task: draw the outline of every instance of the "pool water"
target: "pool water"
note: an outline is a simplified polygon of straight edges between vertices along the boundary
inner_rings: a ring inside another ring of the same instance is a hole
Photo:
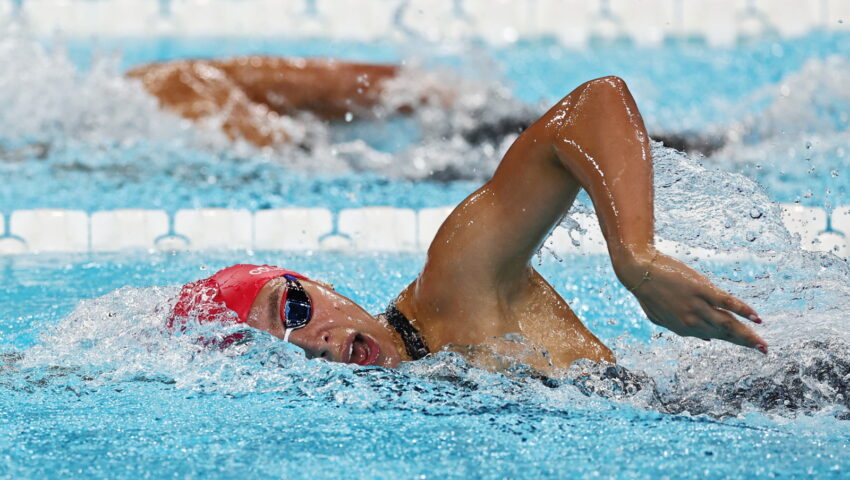
[[[273,253],[187,254],[6,258],[0,277],[11,300],[2,303],[0,394],[0,475],[7,478],[84,477],[89,478],[149,477],[285,478],[558,478],[593,475],[644,478],[726,478],[746,472],[755,478],[790,477],[845,478],[850,467],[847,423],[835,416],[847,411],[846,401],[834,397],[801,415],[781,403],[803,400],[790,394],[773,407],[743,393],[737,401],[744,404],[723,415],[712,415],[710,409],[731,406],[690,403],[695,413],[669,414],[645,395],[655,387],[669,404],[687,404],[698,388],[704,396],[736,382],[714,368],[717,354],[743,378],[772,362],[783,368],[805,365],[788,346],[774,345],[771,359],[735,347],[694,345],[703,342],[656,338],[659,331],[644,320],[625,290],[618,287],[604,257],[570,258],[564,261],[582,275],[567,274],[564,264],[549,256],[538,267],[567,297],[592,330],[614,346],[624,366],[650,362],[646,374],[656,377],[657,387],[645,379],[629,385],[608,380],[590,365],[564,379],[543,383],[524,374],[521,368],[504,374],[481,371],[448,352],[392,371],[305,360],[297,350],[263,334],[237,351],[208,351],[169,336],[162,329],[164,314],[155,307],[167,304],[175,289],[149,287],[189,280],[238,261],[281,263],[330,281],[372,311],[379,311],[415,275],[420,255],[326,254],[315,256]],[[706,369],[665,388],[662,379],[687,373],[672,367],[672,352],[704,359]],[[779,386],[793,387],[794,379],[772,375]],[[770,311],[763,314],[769,323],[789,320]],[[796,380],[817,384],[817,375],[798,375]],[[847,374],[847,345],[840,354]],[[715,271],[732,273],[727,266],[714,266]],[[759,267],[739,265],[744,273]]]
[[[745,174],[765,186],[774,201],[827,208],[850,204],[850,177],[842,172],[848,153],[850,59],[850,34],[814,33],[801,39],[752,41],[733,48],[713,48],[696,41],[672,42],[660,48],[644,48],[625,43],[599,43],[577,52],[545,39],[523,41],[506,47],[463,45],[448,49],[437,46],[299,41],[283,38],[111,39],[106,44],[95,39],[35,40],[23,32],[8,31],[0,37],[0,59],[13,66],[0,74],[0,100],[6,106],[0,114],[0,173],[17,181],[0,193],[2,210],[55,207],[91,210],[132,207],[173,209],[209,206],[253,209],[297,205],[324,206],[328,208],[392,204],[403,208],[455,204],[489,176],[512,138],[506,125],[526,123],[580,83],[601,75],[616,74],[628,81],[652,135],[702,139],[715,148],[702,161],[705,165]],[[156,102],[120,74],[138,63],[189,57],[229,56],[249,53],[332,56],[367,61],[404,62],[434,73],[426,76],[415,70],[401,87],[415,88],[425,82],[456,85],[461,101],[447,112],[427,108],[412,117],[328,125],[302,118],[296,121],[308,125],[302,139],[310,148],[269,152],[229,147],[220,134],[196,128],[157,109]],[[91,196],[85,191],[109,191],[111,195]]]
[[[559,478],[580,477],[677,478],[779,477],[846,478],[850,469],[850,337],[850,267],[832,255],[800,251],[781,223],[777,201],[828,207],[850,203],[844,157],[847,148],[848,37],[840,34],[816,34],[797,40],[769,40],[717,50],[687,41],[649,50],[625,44],[600,44],[578,53],[541,39],[499,48],[476,46],[449,53],[436,49],[412,57],[410,48],[368,44],[324,45],[280,39],[124,40],[110,44],[124,53],[121,58],[90,59],[97,42],[70,39],[53,51],[20,31],[0,35],[0,59],[13,67],[0,71],[0,171],[9,181],[0,192],[0,212],[49,206],[93,210],[131,207],[175,209],[216,206],[256,209],[295,205],[331,208],[382,205],[416,208],[456,203],[487,178],[512,137],[498,124],[528,118],[584,80],[603,74],[619,74],[630,84],[652,132],[724,139],[724,147],[701,159],[654,147],[658,236],[693,249],[676,253],[729,291],[751,303],[767,322],[756,329],[770,343],[770,356],[726,344],[677,338],[650,324],[602,257],[541,253],[534,263],[593,331],[616,351],[621,368],[582,362],[555,378],[541,379],[519,363],[500,373],[484,371],[450,351],[391,370],[307,361],[299,351],[260,332],[248,343],[222,351],[199,348],[191,339],[211,333],[200,328],[178,337],[162,329],[176,286],[237,262],[280,264],[330,282],[372,312],[378,312],[419,272],[423,255],[319,252],[214,252],[7,256],[0,260],[0,478],[236,477],[253,478]],[[423,111],[409,118],[330,126],[306,118],[308,150],[264,151],[228,144],[219,136],[158,111],[154,101],[120,75],[138,62],[183,57],[248,53],[321,54],[380,61],[415,60],[455,81],[463,101],[448,112]],[[700,248],[746,260],[712,261]],[[470,140],[478,122],[492,126],[483,139]]]

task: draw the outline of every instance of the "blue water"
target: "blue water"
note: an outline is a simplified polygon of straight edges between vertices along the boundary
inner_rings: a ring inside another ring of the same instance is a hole
[[[419,254],[270,253],[266,252],[17,256],[0,260],[0,478],[274,477],[303,478],[562,478],[592,476],[638,478],[845,478],[849,475],[850,345],[846,326],[850,308],[850,268],[829,255],[800,252],[780,223],[776,200],[828,207],[850,202],[844,156],[850,147],[845,130],[848,35],[814,34],[803,39],[758,41],[723,50],[688,41],[647,50],[624,43],[591,45],[586,51],[567,50],[547,40],[525,41],[502,49],[473,45],[459,54],[424,48],[416,55],[430,68],[458,68],[474,87],[492,93],[488,108],[452,111],[445,119],[475,113],[483,122],[511,116],[518,100],[539,109],[590,77],[618,73],[630,83],[651,131],[712,135],[741,132],[744,140],[701,160],[708,170],[673,152],[656,149],[657,215],[660,235],[683,244],[733,254],[745,252],[752,260],[714,263],[696,250],[686,253],[689,263],[753,305],[767,322],[759,330],[772,347],[770,357],[725,344],[677,338],[651,325],[613,275],[606,258],[544,253],[534,263],[593,331],[610,345],[631,376],[611,376],[605,366],[581,363],[560,377],[541,382],[520,365],[501,373],[484,372],[448,351],[393,371],[307,361],[297,350],[261,333],[248,344],[226,351],[208,351],[161,330],[175,286],[236,262],[277,263],[329,282],[372,312],[378,312],[416,275],[423,259]],[[487,177],[498,160],[499,138],[486,145],[453,145],[451,132],[416,117],[354,127],[330,126],[330,138],[313,152],[257,152],[209,142],[198,130],[159,114],[146,97],[122,80],[120,72],[140,62],[182,57],[243,54],[330,55],[377,61],[412,60],[411,47],[383,44],[333,44],[276,39],[122,40],[104,45],[93,39],[64,41],[69,53],[44,51],[39,42],[0,35],[0,60],[4,61],[0,139],[0,175],[11,180],[0,191],[0,212],[40,206],[92,210],[129,207],[173,209],[206,206],[261,208],[294,205],[340,208],[378,204],[417,208],[457,203]],[[116,64],[90,58],[92,51],[123,51]],[[351,145],[353,134],[364,134],[368,145]],[[763,187],[724,171],[746,173]],[[773,95],[783,84],[793,91],[787,96]],[[494,85],[510,85],[506,95]]]
[[[3,58],[10,67],[4,102],[13,105],[0,116],[0,174],[17,179],[13,186],[0,192],[0,210],[57,207],[91,210],[132,207],[176,209],[204,206],[222,206],[254,209],[292,205],[322,205],[333,209],[363,205],[432,206],[456,203],[490,175],[503,148],[498,134],[483,144],[450,145],[446,140],[467,128],[453,122],[452,115],[468,114],[484,125],[518,114],[515,101],[531,106],[519,116],[528,120],[583,81],[602,75],[617,74],[629,83],[652,134],[680,133],[692,137],[722,138],[732,134],[744,139],[704,159],[706,165],[743,173],[765,185],[774,201],[831,208],[850,203],[850,175],[843,172],[847,153],[850,103],[845,86],[850,82],[850,34],[820,33],[793,40],[755,40],[730,48],[709,47],[698,41],[673,41],[659,48],[638,47],[626,42],[594,44],[578,52],[546,39],[522,41],[507,47],[472,45],[448,51],[437,46],[378,43],[333,43],[280,38],[120,39],[70,39],[48,42],[48,52],[35,40],[6,37]],[[231,56],[250,53],[330,56],[366,61],[419,63],[426,69],[450,69],[445,81],[454,83],[458,75],[472,83],[464,94],[506,86],[508,98],[493,94],[485,107],[447,113],[444,127],[423,124],[421,117],[362,123],[356,128],[331,124],[327,149],[268,154],[200,145],[184,124],[156,130],[152,107],[138,98],[120,77],[124,70],[144,62],[191,57]],[[422,148],[432,151],[434,143],[445,148],[412,167]],[[341,142],[363,137],[366,145],[339,147]],[[321,168],[330,159],[346,168]],[[108,191],[110,195],[92,196],[87,191]],[[29,127],[21,127],[20,118],[27,117]]]
[[[762,39],[743,42],[733,47],[711,47],[698,39],[671,41],[663,47],[642,47],[626,41],[594,43],[582,50],[564,47],[554,39],[545,38],[522,40],[508,46],[498,47],[482,44],[467,45],[461,54],[450,53],[436,45],[377,43],[301,40],[283,37],[234,38],[200,37],[187,38],[169,37],[157,39],[113,38],[105,45],[91,39],[67,39],[64,43],[73,62],[83,68],[91,66],[93,50],[102,55],[108,52],[119,52],[121,68],[128,69],[139,64],[178,58],[217,58],[255,54],[289,56],[317,56],[383,63],[400,63],[414,59],[432,67],[445,65],[481,75],[480,66],[465,65],[464,55],[481,55],[476,61],[494,68],[502,74],[518,98],[529,103],[544,102],[551,105],[573,88],[589,79],[613,74],[623,77],[640,100],[642,113],[650,120],[650,127],[681,130],[697,130],[711,123],[729,121],[729,107],[744,99],[758,88],[777,83],[788,74],[798,71],[806,61],[837,55],[850,56],[850,34],[817,32],[799,39]]]
[[[0,370],[0,475],[4,478],[123,478],[149,477],[269,478],[559,478],[594,475],[639,478],[727,478],[731,476],[846,478],[850,464],[850,438],[845,423],[823,413],[795,417],[784,409],[741,409],[738,417],[662,413],[627,396],[591,394],[569,381],[547,386],[520,373],[496,374],[476,369],[448,353],[392,371],[310,361],[272,337],[259,336],[244,351],[225,353],[186,349],[152,323],[148,329],[132,326],[151,321],[146,303],[167,302],[168,294],[148,286],[183,282],[246,258],[244,253],[225,254],[39,256],[6,258],[0,273],[6,299],[0,305],[0,351],[4,354]],[[570,258],[571,269],[583,274],[568,274],[563,264],[549,257],[538,267],[561,290],[580,299],[572,304],[590,327],[627,359],[643,348],[656,329],[643,319],[602,258]],[[414,276],[422,259],[419,255],[305,255],[257,253],[249,261],[281,263],[331,281],[370,310],[377,311]],[[115,344],[97,335],[117,335],[109,322],[131,331]],[[62,324],[71,329],[51,338],[50,329]],[[743,354],[748,362],[766,362],[757,354]],[[105,299],[80,301],[123,288]],[[96,303],[104,303],[114,316],[107,318]]]

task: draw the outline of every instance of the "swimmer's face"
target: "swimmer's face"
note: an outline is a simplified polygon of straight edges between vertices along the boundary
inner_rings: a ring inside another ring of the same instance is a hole
[[[329,361],[391,367],[397,366],[401,362],[396,336],[390,326],[383,321],[375,318],[354,302],[321,283],[308,280],[300,280],[312,303],[312,318],[306,326],[292,331],[288,340],[303,349],[308,358],[323,358]],[[285,331],[277,311],[286,286],[285,279],[279,278],[270,281],[263,287],[254,301],[248,320],[249,325],[283,339]]]

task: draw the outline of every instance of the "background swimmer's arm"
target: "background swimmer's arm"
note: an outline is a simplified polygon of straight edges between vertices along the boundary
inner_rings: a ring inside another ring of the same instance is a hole
[[[400,69],[392,65],[354,63],[327,59],[307,59],[252,56],[212,62],[238,84],[252,101],[266,105],[279,114],[289,114],[301,111],[308,111],[326,119],[343,118],[348,111],[357,114],[379,102],[384,82],[395,77]]]
[[[572,92],[523,133],[510,148],[490,181],[463,202],[444,223],[432,244],[423,278],[435,272],[437,276],[453,275],[452,287],[473,295],[476,290],[496,289],[508,304],[528,280],[529,261],[551,230],[567,212],[580,188],[585,188],[591,197],[607,242],[613,266],[621,282],[628,287],[636,287],[648,270],[653,277],[633,291],[648,317],[654,322],[682,335],[722,339],[748,346],[767,345],[755,333],[732,317],[728,311],[757,319],[753,310],[741,301],[715,287],[708,279],[681,263],[656,251],[653,244],[653,210],[652,167],[648,137],[638,110],[624,82],[617,77],[606,77],[585,83]]]
[[[288,135],[279,122],[279,116],[306,111],[327,119],[342,118],[348,111],[358,115],[379,101],[383,83],[397,74],[396,66],[360,64],[322,60],[285,59],[269,57],[244,57],[230,60],[192,60],[158,63],[137,67],[127,73],[127,77],[139,79],[148,92],[157,97],[162,107],[191,120],[212,120],[220,123],[222,130],[232,139],[242,138],[260,146],[287,143]]]
[[[208,60],[193,61],[179,61],[146,65],[132,69],[126,74],[129,78],[138,79],[149,93],[157,98],[161,107],[187,119],[206,122],[210,125],[218,127],[232,140],[243,139],[259,146],[287,143],[289,136],[279,124],[279,114],[266,105],[252,101],[238,84],[231,79],[228,74]]]

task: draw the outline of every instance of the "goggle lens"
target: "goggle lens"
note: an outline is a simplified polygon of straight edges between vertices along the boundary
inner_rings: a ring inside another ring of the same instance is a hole
[[[286,282],[286,290],[284,294],[283,303],[281,310],[281,318],[283,325],[286,330],[286,340],[292,330],[302,328],[308,324],[312,316],[312,302],[298,279],[290,275],[284,275]]]

